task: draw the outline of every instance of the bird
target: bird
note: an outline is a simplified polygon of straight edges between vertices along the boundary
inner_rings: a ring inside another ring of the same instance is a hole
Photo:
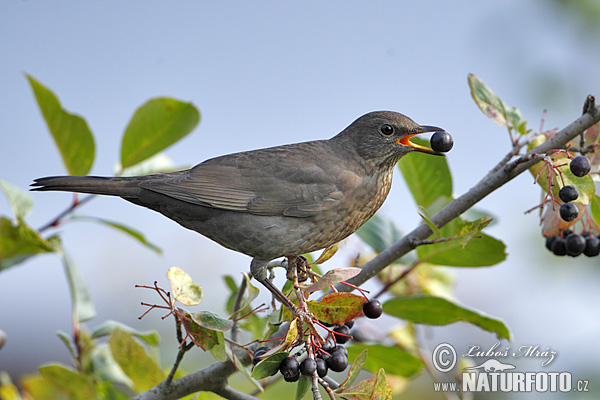
[[[118,196],[130,202],[158,212],[187,228],[197,232],[227,248],[252,257],[250,267],[251,275],[289,308],[290,302],[268,277],[267,267],[270,262],[281,257],[293,258],[334,245],[353,233],[376,213],[384,202],[390,190],[394,167],[400,158],[414,151],[435,155],[444,154],[410,141],[411,137],[421,133],[445,131],[440,127],[418,124],[405,115],[391,111],[374,111],[361,116],[331,139],[310,141],[230,154],[210,159],[185,170],[130,177],[70,176],[53,176],[35,179],[32,185],[34,191],[61,191]]]

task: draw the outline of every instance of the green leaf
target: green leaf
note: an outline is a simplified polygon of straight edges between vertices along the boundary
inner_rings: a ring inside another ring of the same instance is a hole
[[[7,198],[12,209],[14,215],[19,218],[25,218],[29,213],[33,207],[33,198],[25,191],[20,188],[5,181],[0,180],[0,187],[4,192]]]
[[[339,386],[337,390],[340,391],[351,386],[356,379],[361,371],[364,364],[366,362],[368,350],[365,349],[359,353],[356,357],[349,370],[346,380]]]
[[[413,377],[420,373],[424,366],[423,361],[417,357],[397,346],[387,346],[379,344],[354,344],[347,347],[349,359],[357,359],[360,354],[366,350],[368,351],[368,356],[363,364],[362,368],[375,374],[380,368],[384,368],[389,374],[407,377]]]
[[[200,312],[191,313],[191,318],[199,325],[208,329],[218,331],[224,332],[232,328],[233,324],[233,321],[221,317],[214,313],[207,311],[198,311]]]
[[[126,177],[133,176],[141,176],[163,172],[167,172],[184,169],[176,166],[172,159],[163,153],[158,153],[153,156],[124,170],[119,163],[114,167],[115,175]]]
[[[414,152],[398,160],[398,166],[403,175],[405,181],[417,205],[428,208],[439,196],[452,197],[452,179],[447,162],[446,157],[434,157],[422,153]],[[428,142],[418,138],[412,138],[411,141],[422,145]]]
[[[252,285],[250,276],[245,272],[243,273],[245,288],[245,292],[236,314],[246,310],[246,309],[251,303],[259,294],[259,289],[253,285]],[[231,310],[233,311],[233,306],[235,303],[235,297],[237,297],[238,289],[236,285],[233,296],[234,296],[233,302],[231,306]]]
[[[156,98],[150,100],[136,110],[124,133],[121,150],[121,162],[122,168],[128,168],[145,160],[172,145],[190,133],[200,121],[200,115],[196,107],[189,103],[182,102],[171,98]]]
[[[432,325],[445,325],[460,321],[471,323],[485,330],[495,333],[499,340],[505,338],[510,340],[510,333],[507,327],[501,320],[489,317],[480,311],[465,308],[451,302],[444,298],[427,295],[414,295],[412,296],[400,297],[394,298],[386,302],[383,307],[385,313],[411,322]]]
[[[479,231],[479,228],[484,226],[490,221],[486,219],[468,222],[457,218],[452,221],[440,229],[443,238],[450,238],[455,237],[458,239],[449,241],[419,246],[417,252],[419,259],[434,264],[458,267],[477,267],[494,265],[502,261],[506,258],[505,245],[500,241],[486,234]],[[474,238],[475,234],[482,237]]]
[[[308,376],[304,375],[300,375],[300,378],[296,386],[296,394],[295,399],[298,400],[302,400],[312,385],[312,378]]]
[[[67,396],[70,400],[92,399],[96,397],[96,385],[93,378],[75,371],[67,366],[59,364],[41,366],[39,370],[44,379],[49,382],[55,387]]]
[[[596,195],[594,195],[591,202],[591,209],[592,217],[596,223],[596,224],[600,225],[600,196]]]
[[[377,253],[379,253],[386,249],[402,238],[402,234],[395,222],[390,219],[383,218],[377,215],[375,215],[356,231],[356,234]]]
[[[86,284],[82,273],[73,260],[62,249],[62,258],[69,285],[71,295],[72,303],[73,320],[79,322],[84,322],[93,318],[96,316],[96,312],[94,304]]]
[[[159,333],[155,330],[139,331],[129,326],[117,321],[111,320],[106,320],[92,332],[92,338],[96,339],[102,337],[111,335],[115,330],[119,329],[127,333],[140,339],[150,346],[157,346],[160,344],[161,340]]]
[[[486,116],[499,125],[508,127],[516,130],[519,134],[523,135],[527,133],[526,124],[520,112],[517,108],[509,106],[498,97],[480,78],[473,74],[469,74],[468,79],[469,85],[471,89],[471,95],[480,109]]]
[[[203,294],[202,287],[194,283],[194,282],[187,272],[178,267],[173,267],[168,270],[167,275],[168,280],[169,280],[174,300],[178,301],[187,306],[199,305],[202,300]]]
[[[5,217],[0,217],[0,271],[8,268],[23,262],[34,255],[44,253],[57,252],[59,245],[59,237],[53,236],[46,240],[39,236],[38,232],[32,229],[18,216],[16,223]]]
[[[114,359],[119,365],[125,374],[132,380],[134,387],[137,392],[145,391],[159,384],[166,376],[156,363],[154,359],[147,354],[142,345],[135,341],[132,335],[117,328],[111,335],[109,341],[109,345]]]
[[[356,295],[351,293],[343,292],[337,292],[326,295],[318,302],[314,300],[307,302],[308,309],[321,322],[326,323],[340,325],[357,317],[362,314],[362,307],[366,300],[363,296]]]
[[[286,352],[281,352],[272,355],[258,363],[254,368],[251,375],[253,379],[261,379],[275,375],[279,371],[279,367],[283,359],[287,358],[290,354]]]
[[[339,248],[339,243],[336,243],[332,245],[323,250],[323,251],[319,256],[314,262],[314,264],[322,264],[327,261],[332,257],[335,255]]]
[[[348,267],[346,268],[339,268],[331,270],[321,277],[317,282],[306,287],[304,289],[307,293],[312,293],[316,291],[322,290],[336,284],[350,279],[359,274],[362,270],[361,268],[353,267]]]
[[[85,216],[72,216],[71,219],[74,220],[85,220],[97,222],[111,227],[116,229],[130,236],[145,246],[159,254],[162,254],[162,250],[157,246],[147,240],[145,236],[140,232],[132,228],[118,222],[116,222],[97,217]]]
[[[68,173],[72,175],[87,175],[91,168],[94,160],[95,152],[94,138],[86,122],[82,117],[70,113],[63,109],[58,99],[55,94],[31,76],[27,75],[40,109],[50,131],[59,150]]]

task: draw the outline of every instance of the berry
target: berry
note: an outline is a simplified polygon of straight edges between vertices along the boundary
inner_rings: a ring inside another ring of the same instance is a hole
[[[257,348],[256,348],[253,354],[253,360],[252,358],[253,365],[254,365],[258,364],[261,360],[261,358],[260,357],[265,354],[266,354],[269,349],[269,348],[265,346],[261,346]]]
[[[341,372],[345,370],[348,365],[348,358],[340,351],[338,351],[333,353],[327,362],[327,366],[334,372]]]
[[[453,146],[453,139],[451,135],[447,132],[443,131],[444,132],[435,132],[430,139],[430,143],[431,147],[434,151],[441,152],[447,152],[451,150]]]
[[[565,243],[565,247],[568,255],[577,256],[581,254],[585,249],[586,245],[586,241],[582,235],[576,234],[571,234],[566,238]]]
[[[547,237],[546,238],[545,244],[547,249],[551,251],[552,249],[552,244],[558,237],[558,235],[553,236]]]
[[[325,360],[319,358],[317,359],[316,360],[316,365],[317,373],[320,378],[324,378],[327,374],[328,370],[327,364]]]
[[[349,329],[353,328],[355,321],[356,320],[349,320],[351,321],[347,321],[343,324],[346,325]]]
[[[589,160],[584,156],[577,156],[571,161],[570,165],[570,169],[573,174],[578,177],[582,177],[586,175],[590,172],[591,166]]]
[[[328,353],[332,353],[335,348],[335,346],[336,346],[334,341],[333,338],[329,338],[326,342],[322,347],[322,350]]]
[[[563,220],[568,222],[572,221],[576,219],[578,215],[578,210],[576,206],[572,203],[566,203],[562,204],[559,210],[560,215]]]
[[[341,325],[334,328],[334,335],[337,343],[343,344],[350,340],[350,328],[345,325]]]
[[[300,376],[300,364],[293,355],[282,360],[279,369],[284,378],[285,382],[294,382],[298,380]]]
[[[565,239],[558,237],[553,241],[552,245],[552,249],[551,249],[554,254],[558,256],[563,256],[567,254],[567,252],[565,246]]]
[[[559,194],[559,196],[562,201],[566,203],[576,200],[578,198],[579,194],[577,190],[574,186],[568,185],[560,189]]]
[[[600,238],[598,237],[593,236],[589,236],[585,238],[586,244],[585,249],[583,252],[586,256],[590,257],[597,256],[600,254]]]
[[[305,358],[300,364],[300,371],[302,375],[311,376],[312,376],[317,369],[317,363],[314,359],[310,358]]]
[[[341,345],[337,345],[333,351],[334,352],[342,352],[347,358],[348,356],[348,350],[343,346]]]
[[[363,312],[367,318],[374,319],[375,319],[381,316],[382,312],[382,307],[381,303],[377,300],[376,299],[372,299],[363,304]]]
[[[572,230],[568,229],[566,229],[562,231],[562,237],[565,238],[572,234],[573,233]]]

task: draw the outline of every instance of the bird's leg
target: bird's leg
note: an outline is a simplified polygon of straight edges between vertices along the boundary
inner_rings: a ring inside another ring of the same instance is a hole
[[[288,257],[287,278],[289,280],[293,280],[296,275],[298,282],[303,282],[307,280],[309,276],[307,269],[308,265],[307,260],[304,256],[294,256]]]
[[[270,260],[260,259],[254,258],[251,263],[251,272],[255,279],[268,289],[276,299],[280,301],[295,317],[303,315],[302,314],[301,310],[286,296],[280,290],[267,276],[267,266]]]

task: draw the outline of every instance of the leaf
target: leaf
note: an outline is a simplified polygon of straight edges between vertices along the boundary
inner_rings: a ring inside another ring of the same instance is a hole
[[[359,274],[362,270],[361,268],[351,267],[343,268],[334,269],[329,271],[324,275],[315,283],[303,289],[309,293],[311,293],[328,288],[328,287],[336,284],[350,279]]]
[[[81,270],[77,266],[73,260],[62,249],[62,258],[69,285],[70,293],[71,292],[73,320],[79,322],[84,322],[93,318],[97,315],[95,307]]]
[[[300,378],[296,386],[296,394],[295,399],[298,400],[302,400],[312,385],[312,378],[308,376],[304,375],[300,375]]]
[[[386,302],[383,306],[384,312],[411,322],[432,325],[445,325],[461,321],[467,322],[475,325],[487,331],[495,333],[499,340],[505,338],[510,340],[510,333],[507,327],[501,320],[486,316],[481,311],[464,308],[443,298],[427,295],[414,295],[412,296],[400,297],[394,298]]]
[[[434,264],[458,267],[477,267],[494,265],[502,261],[506,258],[505,246],[504,243],[482,232],[479,232],[478,227],[484,226],[488,223],[486,219],[473,222],[463,221],[459,218],[456,218],[440,229],[442,236],[446,238],[458,237],[458,239],[444,242],[419,246],[417,252],[419,259]],[[472,238],[476,234],[482,238]]]
[[[340,325],[357,317],[362,314],[362,306],[366,301],[365,297],[345,292],[338,292],[326,295],[318,302],[313,300],[306,303],[309,309],[319,321],[324,323]]]
[[[139,331],[129,326],[117,321],[111,320],[106,320],[92,332],[92,338],[98,338],[111,335],[115,330],[119,329],[142,340],[147,344],[151,346],[157,346],[160,344],[161,340],[159,333],[155,330]]]
[[[321,254],[314,263],[315,264],[321,264],[329,260],[334,255],[335,255],[339,248],[339,242],[330,246],[323,250]]]
[[[352,400],[392,400],[392,395],[390,386],[387,383],[384,369],[380,367],[374,378],[361,381],[356,385],[345,390],[339,393],[344,398]]]
[[[398,346],[388,346],[380,344],[354,344],[347,347],[349,359],[355,359],[366,350],[368,351],[368,356],[364,362],[362,368],[375,374],[380,368],[384,368],[388,374],[406,377],[413,377],[420,373],[425,366],[422,360]]]
[[[165,375],[156,363],[154,359],[149,356],[141,345],[133,339],[132,335],[120,329],[116,329],[109,338],[109,344],[113,358],[119,365],[125,374],[132,380],[134,387],[137,392],[143,392],[155,386],[165,379]]]
[[[29,81],[43,116],[58,148],[62,157],[64,165],[70,175],[87,175],[91,168],[94,160],[95,152],[94,138],[86,122],[82,117],[70,113],[63,109],[58,99],[55,94],[36,80],[31,75],[26,75]]]
[[[517,108],[509,106],[500,99],[480,78],[473,74],[469,74],[468,79],[469,85],[471,89],[471,95],[480,109],[486,116],[499,125],[508,127],[516,130],[519,134],[523,135],[527,133],[526,124],[520,112]]]
[[[114,167],[115,175],[124,177],[135,176],[141,176],[158,173],[179,170],[185,168],[177,168],[173,160],[163,153],[157,153],[151,157],[124,170],[119,163]]]
[[[162,251],[159,247],[148,241],[142,233],[132,228],[118,222],[116,222],[97,217],[85,216],[74,216],[70,218],[73,220],[85,220],[97,222],[111,227],[116,229],[122,232],[127,234],[145,246],[159,254],[162,254]]]
[[[259,293],[259,289],[253,285],[252,285],[250,277],[247,273],[244,272],[243,275],[246,287],[246,291],[241,303],[237,312],[238,313],[245,310],[258,295]],[[235,291],[235,295],[237,295],[238,289],[236,286]],[[232,307],[233,310],[233,304]],[[235,296],[234,299],[235,301]]]
[[[14,216],[20,218],[25,218],[30,212],[33,207],[33,198],[27,192],[16,186],[0,179],[0,187],[4,192],[7,198],[12,209]]]
[[[198,311],[200,312],[191,313],[190,315],[193,320],[199,325],[203,327],[208,329],[217,331],[224,332],[232,328],[233,324],[233,321],[221,317],[214,313],[207,311]]]
[[[49,382],[67,396],[70,400],[91,399],[96,398],[96,386],[92,377],[83,374],[75,371],[69,367],[61,364],[52,364],[39,367],[39,370],[44,379]]]
[[[409,155],[400,159],[398,163],[398,166],[411,193],[417,205],[428,208],[439,196],[452,197],[452,179],[447,162],[446,157],[433,157],[422,153],[414,152]],[[412,138],[411,141],[422,145],[428,142],[418,138]]]
[[[565,186],[568,185],[574,186],[577,190],[579,194],[578,198],[572,202],[575,203],[585,205],[589,204],[595,192],[595,187],[594,182],[590,174],[588,174],[582,177],[578,177],[573,174],[570,169],[570,160],[564,160],[568,164],[557,168],[562,172],[562,179],[559,177],[555,179],[559,184],[553,186],[553,193],[556,199],[559,199],[558,191],[563,187],[563,181]]]
[[[367,358],[368,349],[365,349],[359,353],[350,367],[346,380],[338,387],[338,391],[342,390],[350,386],[356,379],[361,371],[364,364]]]
[[[174,300],[178,301],[187,306],[199,305],[202,300],[203,294],[202,287],[194,283],[192,279],[187,272],[178,267],[173,267],[168,270],[167,275],[168,280],[169,280]]]
[[[128,168],[145,160],[172,145],[190,133],[200,121],[200,115],[196,107],[189,103],[182,102],[171,98],[156,98],[150,100],[136,110],[124,133],[121,148],[121,162],[122,168]]]
[[[596,224],[600,225],[600,196],[596,195],[594,195],[591,202],[591,211],[592,217],[596,223]]]
[[[223,333],[222,332],[207,328],[200,325],[192,318],[191,314],[180,308],[178,311],[182,316],[181,320],[185,328],[194,344],[206,351],[210,350],[224,341]]]
[[[402,233],[396,224],[390,219],[383,218],[377,215],[375,215],[356,231],[356,234],[377,253],[379,253],[386,249],[402,238]]]
[[[286,352],[281,352],[272,355],[263,360],[255,366],[251,374],[252,378],[257,379],[261,379],[275,375],[279,371],[279,367],[283,359],[287,358],[290,354]]]
[[[53,236],[48,239],[43,239],[38,233],[32,229],[18,216],[15,224],[6,217],[0,217],[0,271],[11,267],[23,262],[34,255],[44,253],[56,252],[59,246],[59,237]]]

